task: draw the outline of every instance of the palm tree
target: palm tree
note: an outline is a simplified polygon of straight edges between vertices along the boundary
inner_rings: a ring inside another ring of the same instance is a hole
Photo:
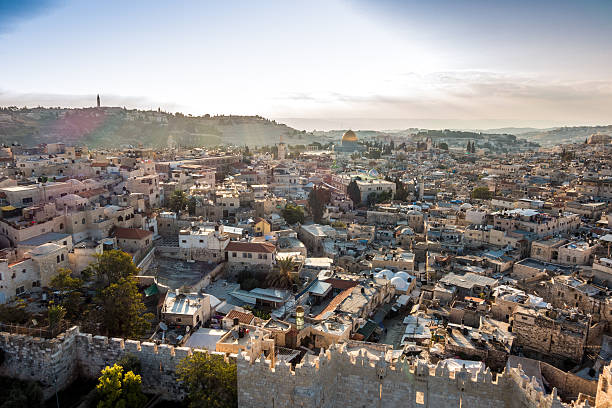
[[[286,289],[291,287],[296,280],[293,274],[296,265],[294,261],[293,257],[285,257],[287,258],[278,259],[277,261],[278,271],[271,271],[266,278],[266,282],[269,286],[277,288],[281,288]]]

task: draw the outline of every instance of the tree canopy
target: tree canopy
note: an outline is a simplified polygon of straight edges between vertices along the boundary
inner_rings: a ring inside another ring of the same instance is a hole
[[[356,180],[352,180],[349,184],[347,188],[347,193],[349,197],[353,202],[355,206],[359,206],[361,203],[361,193],[359,188],[356,182]]]
[[[142,298],[135,283],[131,278],[122,277],[116,282],[111,284],[100,292],[96,299],[96,303],[100,306],[99,317],[102,328],[111,336],[120,337],[128,337],[132,338],[142,336],[150,327],[150,321],[154,316],[149,313],[144,313],[146,309],[143,303]]]
[[[288,224],[303,223],[304,221],[304,213],[303,209],[299,206],[290,203],[285,206],[282,212],[283,217]]]
[[[147,400],[146,396],[142,392],[141,385],[142,381],[140,376],[131,371],[127,371],[124,375],[124,370],[122,366],[115,364],[112,367],[108,366],[103,369],[99,378],[99,382],[96,388],[98,394],[99,400],[96,408],[141,408]]]
[[[331,192],[327,189],[314,186],[309,194],[308,201],[309,206],[313,219],[316,223],[320,223],[322,219],[324,213],[325,207],[331,200]]]
[[[216,408],[232,408],[238,406],[237,397],[237,371],[235,362],[225,361],[222,355],[211,355],[205,352],[198,351],[182,360],[177,367],[177,373],[180,381],[184,383],[188,391],[189,408],[205,407]]]
[[[297,278],[294,274],[296,264],[294,261],[293,257],[285,257],[287,258],[278,259],[277,261],[278,271],[272,271],[267,275],[266,280],[267,285],[271,287],[284,289],[291,288],[293,284],[297,282]]]
[[[479,187],[474,188],[471,194],[471,197],[475,199],[490,199],[493,195],[493,194],[487,187],[483,186]]]
[[[170,197],[169,202],[169,206],[172,211],[178,214],[179,212],[184,210],[188,205],[188,198],[185,192],[181,190],[175,190]]]
[[[140,271],[133,262],[132,257],[128,254],[119,250],[108,250],[110,251],[105,251],[101,254],[96,255],[96,261],[89,265],[88,270],[95,277],[96,277],[101,285],[106,286],[119,281],[120,279],[136,275]]]

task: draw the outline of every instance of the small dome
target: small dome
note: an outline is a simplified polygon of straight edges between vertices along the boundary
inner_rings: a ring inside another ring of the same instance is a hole
[[[378,278],[383,278],[389,280],[394,276],[393,272],[387,269],[383,269],[383,270],[379,272],[374,276]]]
[[[395,286],[396,290],[404,292],[408,290],[409,286],[409,284],[403,279],[399,277],[395,277],[390,280],[391,284]]]
[[[357,137],[355,133],[351,130],[347,130],[343,135],[342,137],[342,141],[357,142]]]
[[[30,254],[34,256],[38,256],[45,255],[49,254],[57,250],[63,248],[60,245],[52,243],[48,243],[41,245],[29,251]]]
[[[400,272],[395,273],[395,277],[397,277],[401,278],[407,282],[410,276],[407,272],[403,271],[398,271]]]

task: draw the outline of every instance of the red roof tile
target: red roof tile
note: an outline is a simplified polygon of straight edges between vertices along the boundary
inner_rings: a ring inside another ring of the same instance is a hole
[[[325,282],[331,284],[334,289],[345,290],[351,288],[352,288],[358,285],[357,281],[350,280],[346,280],[333,278],[330,278],[325,280]]]
[[[255,316],[251,313],[247,313],[241,312],[237,310],[232,310],[227,314],[226,318],[232,319],[233,320],[234,318],[238,318],[240,323],[246,324],[250,324]]]
[[[116,227],[114,231],[115,238],[126,239],[136,239],[140,240],[150,236],[154,233],[150,231],[140,229],[130,228],[126,228]]]
[[[319,320],[325,317],[325,314],[329,312],[333,312],[345,299],[351,295],[353,288],[347,289],[340,293],[330,301],[323,311],[313,319]]]
[[[270,243],[244,242],[232,241],[227,244],[226,251],[248,252],[263,253],[275,253],[276,247]]]

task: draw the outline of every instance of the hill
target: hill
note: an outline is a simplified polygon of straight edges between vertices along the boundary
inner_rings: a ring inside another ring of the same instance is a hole
[[[562,127],[546,130],[540,130],[524,133],[520,136],[532,141],[536,142],[544,146],[550,146],[558,144],[575,143],[582,143],[589,135],[596,133],[612,134],[612,125],[605,125],[603,126],[588,126],[566,127]]]
[[[124,145],[139,145],[161,148],[174,144],[187,147],[192,146],[210,146],[222,144],[251,145],[260,145],[277,143],[282,135],[286,142],[293,144],[302,144],[309,141],[312,136],[306,133],[258,116],[190,116],[154,111],[129,110],[117,107],[72,109],[64,108],[0,108],[0,143],[19,143],[25,145],[31,145],[61,141],[68,144],[82,144],[91,147],[118,147]]]

